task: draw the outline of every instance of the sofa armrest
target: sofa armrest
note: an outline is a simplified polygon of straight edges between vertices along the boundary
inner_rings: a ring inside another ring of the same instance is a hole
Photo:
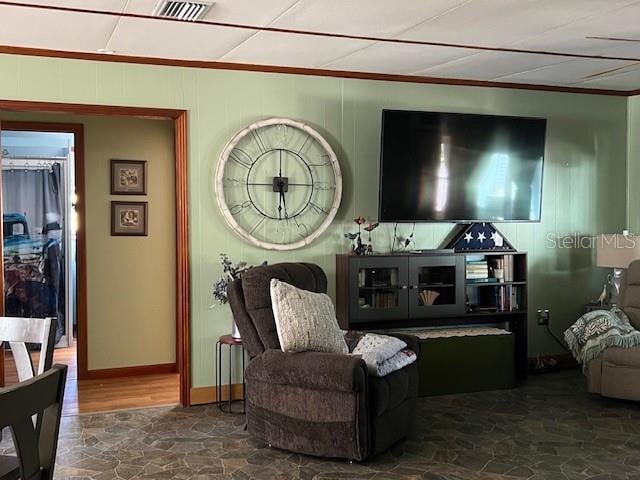
[[[362,392],[366,390],[367,374],[366,364],[361,358],[351,355],[314,352],[304,352],[296,353],[270,349],[253,359],[245,371],[245,377],[249,382],[253,379],[268,383],[297,386],[303,388],[322,390],[350,392]]]
[[[407,347],[419,356],[421,347],[419,338],[413,335],[408,334],[392,333],[388,333],[388,335],[399,339],[403,341],[407,344]]]

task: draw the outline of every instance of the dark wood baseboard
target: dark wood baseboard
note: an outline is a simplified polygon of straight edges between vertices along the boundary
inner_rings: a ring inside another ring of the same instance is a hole
[[[562,354],[548,355],[537,357],[530,357],[528,360],[528,373],[531,374],[543,373],[568,369],[578,368],[578,364],[574,357],[566,352]],[[544,365],[542,366],[538,366],[538,359]]]
[[[85,378],[88,380],[114,378],[147,375],[160,374],[179,373],[177,362],[168,364],[164,364],[148,365],[116,368],[91,370],[87,370]]]

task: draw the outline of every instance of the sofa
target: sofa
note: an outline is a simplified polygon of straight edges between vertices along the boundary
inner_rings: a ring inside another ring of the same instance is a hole
[[[606,397],[640,401],[640,347],[632,348],[607,348],[600,357],[591,361],[588,366],[587,375],[589,392],[599,394]],[[621,291],[618,305],[627,315],[634,328],[640,330],[640,260],[634,260],[623,274]]]
[[[306,263],[281,263],[252,268],[228,286],[229,303],[250,359],[245,371],[247,426],[249,433],[275,447],[303,454],[360,461],[382,452],[403,439],[409,434],[415,421],[418,386],[417,362],[381,378],[369,376],[364,360],[354,355],[311,352],[294,353],[281,351],[270,299],[270,280],[275,278],[305,290],[326,293],[327,277],[319,266]],[[413,336],[397,335],[405,341],[409,347],[419,353],[419,340]]]

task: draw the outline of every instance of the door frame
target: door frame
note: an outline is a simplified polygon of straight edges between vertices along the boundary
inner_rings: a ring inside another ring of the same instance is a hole
[[[180,379],[180,402],[182,406],[191,406],[190,392],[191,376],[190,353],[190,312],[189,308],[190,288],[190,267],[188,222],[189,218],[188,189],[188,114],[187,110],[46,102],[0,100],[0,109],[5,111],[134,117],[159,120],[172,120],[174,126],[175,192],[176,233],[176,361]],[[49,131],[73,133],[75,137],[75,166],[77,201],[76,207],[78,218],[77,274],[78,322],[78,379],[82,380],[90,377],[87,353],[87,280],[85,187],[84,154],[84,128],[82,124],[68,123],[24,122],[6,121],[0,123],[0,129],[16,130]],[[4,279],[0,274],[0,289],[4,292]],[[0,313],[4,313],[4,304],[0,301]],[[0,361],[0,374],[3,374],[3,361]],[[2,255],[2,242],[0,242],[0,255]]]

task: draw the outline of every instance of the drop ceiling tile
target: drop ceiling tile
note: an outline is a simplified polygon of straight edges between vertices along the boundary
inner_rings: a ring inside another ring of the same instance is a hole
[[[248,24],[264,26],[269,24],[284,12],[297,2],[294,0],[216,0],[214,4],[207,13],[204,19],[209,21],[213,21]],[[159,0],[129,0],[126,10],[126,12],[147,15],[151,15],[158,4]]]
[[[638,66],[622,73],[621,73],[595,78],[578,84],[577,86],[584,87],[600,88],[622,90],[640,90],[640,66]]]
[[[620,5],[629,4],[632,0],[475,0],[466,5],[432,21],[426,22],[403,34],[403,38],[417,39],[475,45],[510,47],[514,43],[536,35],[540,35],[547,31],[592,15],[598,15]]]
[[[179,59],[202,60],[215,60],[251,36],[256,31],[240,29],[227,28],[198,24],[145,19],[122,18],[118,24],[109,43],[108,48],[120,54]]]
[[[256,64],[286,66],[295,66],[311,68],[318,68],[325,65],[331,61],[368,46],[374,42],[305,35],[294,35],[269,32],[259,32],[239,46],[219,59],[225,61]]]
[[[540,84],[570,85],[586,81],[593,75],[619,68],[624,68],[632,63],[629,62],[604,60],[579,59],[565,62],[559,64],[497,78],[501,81],[509,81]]]
[[[608,42],[605,44],[610,45],[610,47],[601,51],[599,54],[608,56],[619,57],[632,58],[640,60],[640,40],[637,42]],[[638,38],[640,39],[640,34],[638,34]]]
[[[477,52],[473,55],[440,65],[414,72],[418,75],[479,80],[490,80],[507,75],[545,66],[556,64],[570,60],[566,57],[559,57],[555,56],[499,52]]]
[[[2,23],[0,30],[0,44],[61,50],[91,52],[104,47],[119,18],[111,16],[54,11],[8,6],[0,6],[0,16]]]
[[[397,74],[410,74],[429,67],[474,54],[475,50],[430,46],[382,43],[378,43],[333,61],[323,66],[325,68],[343,70]]]
[[[600,15],[592,15],[574,22],[570,24],[527,39],[523,39],[515,44],[519,48],[525,48],[561,51],[570,53],[589,54],[595,55],[606,54],[620,46],[620,42],[614,42],[589,38],[585,37],[607,37],[640,38],[640,28],[636,19],[640,17],[640,3],[634,1],[631,5],[620,5],[620,2],[612,2],[612,8]]]
[[[397,3],[389,0],[300,0],[274,23],[276,27],[368,36],[394,36],[428,19],[435,18],[471,0],[406,0]]]
[[[81,1],[75,0],[20,0],[23,4],[41,5],[45,5],[63,7],[80,8],[90,10],[109,11],[120,12],[123,10],[127,0],[85,0]]]
[[[584,38],[589,35],[592,29],[584,29],[574,25],[557,29],[543,34],[514,44],[514,48],[528,49],[540,51],[550,51],[561,52],[570,54],[593,55],[600,55],[607,50],[616,47],[616,43],[599,40]]]

